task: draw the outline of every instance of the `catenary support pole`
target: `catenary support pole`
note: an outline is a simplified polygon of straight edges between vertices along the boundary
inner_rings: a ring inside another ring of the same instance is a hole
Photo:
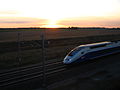
[[[18,60],[20,64],[21,61],[21,49],[20,40],[21,34],[22,33],[18,32],[18,41],[17,39],[18,43]]]
[[[43,66],[43,87],[46,87],[46,80],[45,67],[45,38],[44,33],[41,34],[42,44],[42,54]]]

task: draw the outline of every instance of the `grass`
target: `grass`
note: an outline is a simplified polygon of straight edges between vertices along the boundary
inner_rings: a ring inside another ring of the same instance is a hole
[[[32,50],[26,50],[22,51],[20,55],[21,55],[21,61],[19,62],[17,58],[17,52],[11,52],[5,53],[0,55],[0,63],[1,61],[0,65],[0,69],[4,69],[2,68],[6,69],[9,68],[14,65],[16,65],[16,66],[20,64],[22,64],[19,66],[22,66],[32,64],[38,63],[42,62],[42,57],[41,52],[42,54],[41,49],[34,49]],[[74,47],[74,45],[71,45],[71,47],[70,45],[68,49],[68,46],[54,47],[50,48],[46,48],[46,54],[45,52],[46,56],[46,60],[52,60],[57,58],[57,59],[61,58],[65,58],[64,57],[70,49]]]
[[[113,35],[120,34],[120,30],[88,30],[78,29],[76,30],[72,29],[74,30],[64,29],[44,29],[40,30],[25,30],[17,31],[17,30],[12,32],[12,30],[7,30],[11,32],[2,32],[0,33],[1,39],[0,37],[0,42],[5,42],[10,41],[8,42],[13,41],[17,41],[17,35],[19,31],[21,34],[21,40],[25,41],[32,40],[40,40],[40,36],[42,32],[43,33],[44,30],[47,39],[53,39],[64,38],[62,39],[67,38],[82,37],[94,36],[101,35]]]
[[[81,30],[75,31],[77,30],[70,31],[64,30],[58,29],[60,30],[54,29],[55,30],[50,30],[46,31],[46,35],[49,35],[46,37],[49,42],[50,40],[50,44],[46,48],[46,60],[51,60],[55,59],[62,58],[61,61],[69,51],[75,47],[81,44],[91,43],[98,42],[102,41],[119,40],[120,36],[120,31],[115,31],[95,30],[84,30],[86,31]],[[17,51],[18,49],[16,40],[17,40],[17,32],[13,32],[5,33],[7,32],[1,33],[0,34],[1,36],[2,34],[2,39],[0,39],[4,41],[0,42],[0,70],[2,70],[10,68],[15,68],[15,67],[28,65],[41,62],[42,61],[41,50],[40,46],[34,47],[31,46],[32,43],[33,45],[34,40],[37,41],[41,40],[40,39],[39,34],[40,36],[40,31],[34,32],[29,32],[23,31],[22,34],[23,32],[24,40],[22,37],[21,40],[23,40],[26,45],[24,45],[20,48],[22,49],[21,56],[22,59],[19,63],[18,59],[17,55],[18,55]],[[9,38],[10,37],[14,38],[13,39]],[[5,40],[4,38],[5,36]],[[7,40],[9,41],[6,41]],[[12,43],[11,41],[12,40]]]

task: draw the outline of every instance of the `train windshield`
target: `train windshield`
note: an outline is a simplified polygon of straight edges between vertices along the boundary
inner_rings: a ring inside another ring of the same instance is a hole
[[[72,56],[79,52],[80,50],[84,48],[85,47],[78,47],[72,50],[68,53],[68,56]]]

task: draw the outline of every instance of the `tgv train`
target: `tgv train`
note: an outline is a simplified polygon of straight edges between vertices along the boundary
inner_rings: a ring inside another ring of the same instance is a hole
[[[111,41],[107,41],[105,42],[95,43],[91,44],[81,45],[75,48],[69,52],[66,56],[63,61],[64,64],[69,64],[81,62],[88,60],[94,59],[100,57],[116,53],[120,52],[120,41],[116,41],[112,42]]]

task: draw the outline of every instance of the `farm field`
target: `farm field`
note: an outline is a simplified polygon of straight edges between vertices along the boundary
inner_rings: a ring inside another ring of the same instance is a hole
[[[40,44],[41,40],[40,35],[42,31],[20,31],[21,35],[22,35],[20,45],[21,43],[21,51],[20,53],[21,61],[18,60],[18,49],[17,36],[18,32],[17,31],[11,32],[0,32],[0,55],[0,70],[5,70],[5,69],[18,67],[32,64],[39,63],[42,61],[42,57],[41,53],[42,53]],[[52,29],[49,30],[45,30],[46,39],[50,42],[45,48],[46,52],[46,61],[57,60],[61,60],[61,63],[63,59],[68,52],[75,47],[81,44],[94,43],[94,42],[109,41],[120,40],[120,30],[109,30],[111,31],[105,30],[74,30]]]
[[[101,35],[113,35],[120,34],[120,30],[113,30],[115,29],[111,30],[107,30],[105,29],[99,30],[95,29],[97,30],[93,29],[94,30],[90,29],[91,30],[87,29],[39,29],[41,30],[36,30],[30,31],[32,30],[28,31],[30,30],[23,30],[19,31],[21,30],[17,31],[18,30],[11,31],[7,31],[3,32],[5,31],[0,31],[0,42],[17,41],[17,39],[18,31],[21,35],[21,41],[36,40],[40,40],[40,36],[42,32],[43,34],[44,32],[46,39],[54,39],[65,38],[80,37],[94,36]]]

